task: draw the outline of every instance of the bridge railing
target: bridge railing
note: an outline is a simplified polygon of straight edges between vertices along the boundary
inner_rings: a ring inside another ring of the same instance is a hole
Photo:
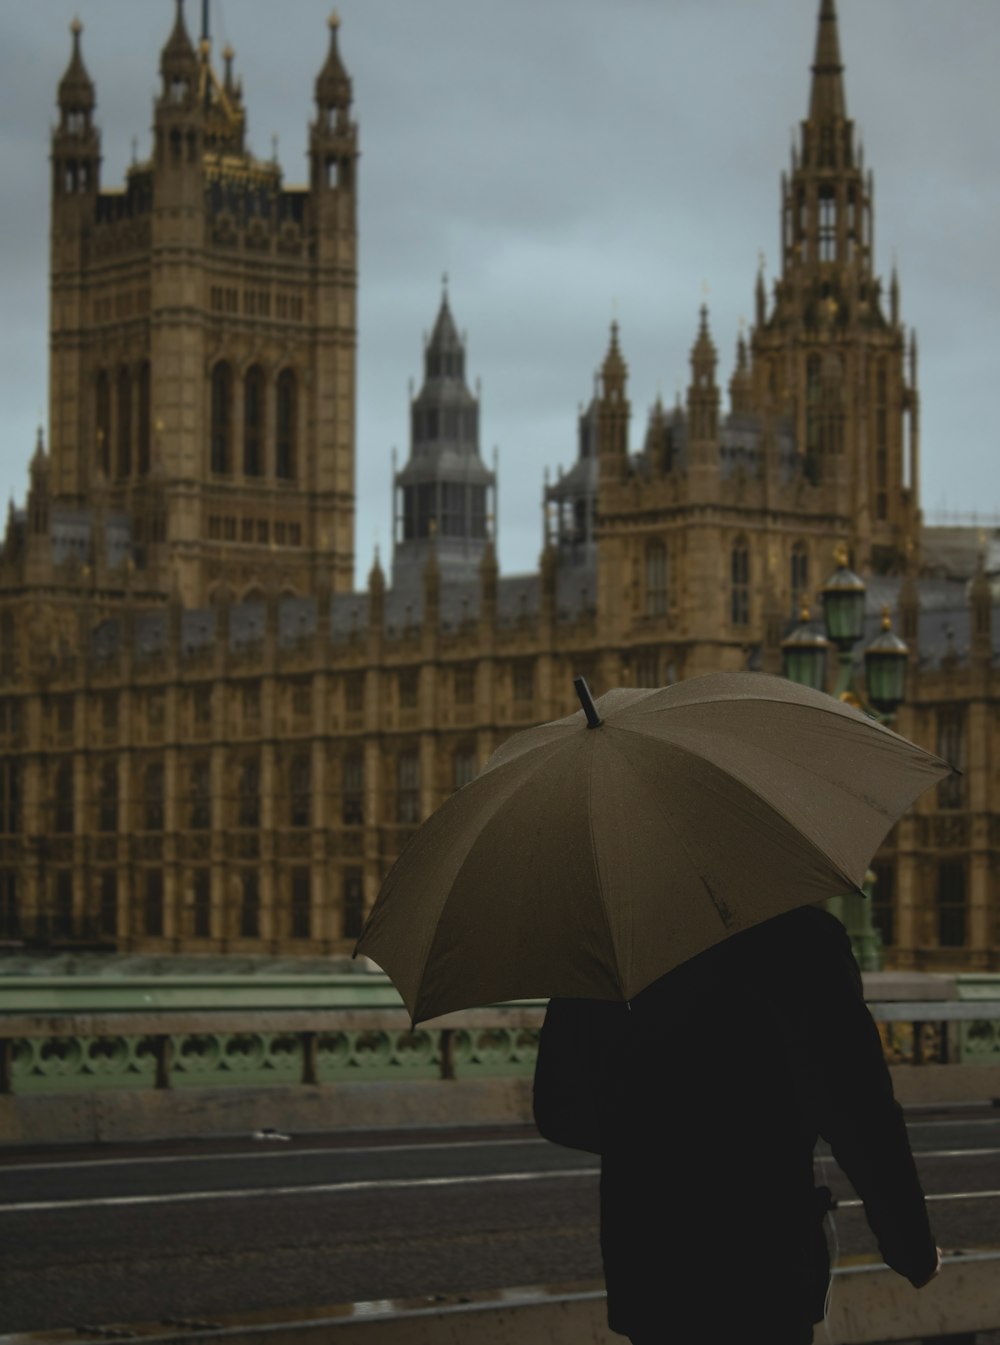
[[[531,1086],[545,1001],[520,1001],[449,1015],[414,1027],[391,985],[380,975],[0,978],[0,1143],[49,1142],[215,1133],[269,1126],[302,1131],[345,1127],[528,1122],[531,1116]],[[869,1001],[903,1102],[949,1102],[1000,1097],[1000,998],[887,999],[883,974]],[[997,979],[977,979],[975,994],[997,993]]]

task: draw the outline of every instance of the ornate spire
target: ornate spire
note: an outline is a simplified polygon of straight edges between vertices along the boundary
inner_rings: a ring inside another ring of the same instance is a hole
[[[601,379],[604,398],[616,397],[623,400],[627,376],[627,366],[621,353],[618,342],[618,321],[612,321],[609,347],[601,368]]]
[[[226,93],[232,100],[238,97],[238,92],[233,73],[233,62],[235,53],[231,45],[227,43],[223,49],[222,53],[224,64],[224,75],[223,86]]]
[[[715,376],[717,353],[709,331],[707,305],[701,304],[698,334],[691,351],[691,380],[688,391],[688,408],[691,442],[705,445],[714,444],[717,436],[719,397]]]
[[[809,113],[809,120],[815,123],[828,122],[846,118],[846,107],[843,83],[843,65],[841,61],[837,18],[834,0],[822,0],[819,15]]]
[[[82,58],[81,43],[82,23],[75,17],[70,26],[73,40],[73,47],[69,63],[58,87],[58,104],[64,112],[91,112],[95,105],[95,92],[93,83],[87,71]]]
[[[428,381],[440,377],[454,376],[464,380],[464,345],[453,318],[448,300],[447,283],[445,279],[440,307],[428,342],[425,349],[425,377]]]
[[[351,104],[352,92],[351,81],[341,61],[338,46],[339,17],[334,10],[328,21],[330,32],[330,43],[326,60],[315,82],[315,101],[320,108],[346,108]]]
[[[184,15],[184,0],[176,0],[176,10],[174,26],[168,39],[161,51],[160,65],[161,71],[165,78],[170,73],[186,74],[196,71],[198,62],[197,54],[187,31]]]
[[[731,411],[735,413],[742,413],[752,409],[752,384],[745,336],[741,330],[738,338],[736,364],[729,385]]]
[[[713,384],[717,359],[717,353],[709,331],[707,304],[702,304],[700,309],[699,330],[690,357],[693,379],[694,384]]]

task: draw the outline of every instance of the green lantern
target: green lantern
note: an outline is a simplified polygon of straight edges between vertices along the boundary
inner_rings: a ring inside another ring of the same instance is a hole
[[[892,715],[904,699],[906,670],[910,648],[892,631],[889,610],[886,606],[883,610],[881,632],[864,651],[868,700],[884,715]]]
[[[863,637],[864,629],[866,587],[863,580],[848,567],[846,547],[840,546],[837,554],[838,568],[827,582],[822,591],[825,624],[829,637],[844,654]]]
[[[810,613],[807,605],[803,604],[800,614],[799,623],[781,645],[783,675],[794,682],[820,690],[825,690],[827,658],[831,643],[810,625]]]

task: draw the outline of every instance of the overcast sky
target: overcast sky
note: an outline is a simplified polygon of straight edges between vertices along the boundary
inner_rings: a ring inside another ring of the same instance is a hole
[[[420,378],[422,335],[433,323],[446,270],[455,320],[468,332],[468,371],[482,380],[482,453],[500,448],[499,553],[503,572],[534,568],[540,547],[542,470],[571,464],[577,404],[589,396],[615,311],[629,368],[635,448],[659,388],[668,402],[687,381],[688,355],[705,287],[724,381],[728,381],[740,316],[750,319],[758,251],[766,257],[769,289],[777,260],[779,176],[788,162],[791,129],[805,113],[819,0],[342,0],[341,52],[352,79],[361,147],[357,558],[362,584],[376,539],[388,550],[391,446],[408,452],[407,380]],[[921,357],[924,510],[996,511],[1000,506],[997,386],[1000,381],[1000,5],[996,0],[838,0],[848,105],[875,176],[876,267],[887,278],[893,254],[898,258],[904,321],[918,329]],[[134,136],[146,157],[159,51],[173,25],[173,0],[0,0],[3,321],[0,325],[0,486],[22,501],[36,424],[47,421],[48,138],[75,12],[84,23],[83,53],[97,92],[105,187],[121,184]],[[313,83],[327,46],[327,0],[212,0],[214,50],[230,41],[243,79],[251,146],[269,158],[274,133],[287,183],[303,182]],[[198,29],[201,4],[188,0],[189,29]]]

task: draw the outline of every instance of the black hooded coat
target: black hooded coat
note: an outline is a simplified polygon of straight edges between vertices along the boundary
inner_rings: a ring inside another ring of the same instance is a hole
[[[543,1137],[601,1155],[601,1240],[611,1329],[638,1341],[719,1342],[728,1339],[762,1339],[773,1345],[805,1345],[823,1314],[830,1265],[823,1225],[830,1192],[814,1183],[813,1154],[818,1136],[824,1137],[858,1193],[886,1263],[919,1287],[935,1273],[936,1251],[900,1108],[896,1104],[878,1033],[864,1001],[860,974],[842,924],[820,908],[803,907],[741,933],[665,975],[626,1005],[587,1000],[551,1000],[543,1027],[535,1079],[535,1119]]]

